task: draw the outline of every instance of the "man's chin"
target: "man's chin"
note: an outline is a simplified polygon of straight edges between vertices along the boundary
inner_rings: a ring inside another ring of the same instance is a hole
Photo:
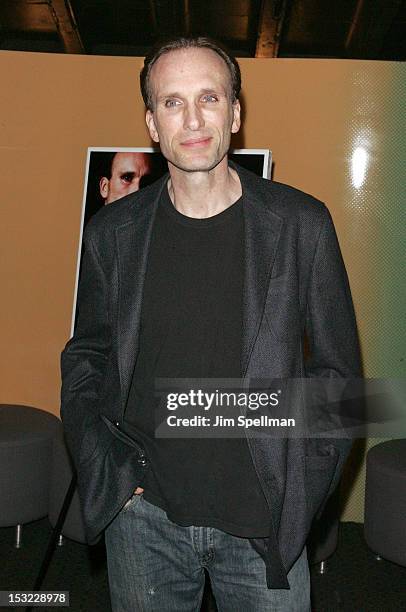
[[[219,165],[223,158],[219,159],[210,159],[212,160],[206,159],[184,159],[168,160],[168,163],[180,170],[184,172],[192,173],[201,172],[209,172],[215,168]]]

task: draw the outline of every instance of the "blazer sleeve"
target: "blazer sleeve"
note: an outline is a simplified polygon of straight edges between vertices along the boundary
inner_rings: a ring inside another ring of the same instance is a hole
[[[109,321],[107,283],[97,250],[87,230],[84,235],[81,274],[78,291],[76,328],[73,336],[66,345],[61,356],[62,387],[61,392],[61,416],[68,445],[76,467],[90,459],[99,441],[99,436],[106,430],[99,416],[98,407],[99,396],[110,351],[111,341],[111,330]]]
[[[328,210],[324,207],[324,218],[318,238],[313,261],[307,297],[306,332],[309,349],[309,356],[306,362],[306,377],[324,379],[343,378],[341,400],[343,400],[351,379],[362,377],[362,373],[359,343],[354,309],[347,275],[332,219]],[[345,437],[331,439],[325,438],[313,442],[327,452],[332,451],[338,453],[338,460],[326,498],[317,516],[321,515],[327,500],[334,491],[339,482],[343,467],[352,445],[352,439]],[[327,406],[326,420],[331,418],[340,429],[340,419],[344,414],[336,411],[330,414]],[[321,383],[316,385],[321,394],[325,393],[325,399],[328,403],[328,383],[324,387]],[[341,381],[335,381],[336,394]]]

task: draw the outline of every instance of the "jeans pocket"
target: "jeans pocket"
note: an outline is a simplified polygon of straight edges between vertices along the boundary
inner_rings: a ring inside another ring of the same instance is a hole
[[[141,501],[142,493],[141,494],[137,494],[133,493],[132,495],[127,501],[122,508],[121,513],[125,513],[131,510]]]

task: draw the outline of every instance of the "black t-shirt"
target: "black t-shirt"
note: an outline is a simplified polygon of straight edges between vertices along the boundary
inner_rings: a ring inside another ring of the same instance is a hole
[[[243,198],[219,214],[203,219],[189,218],[175,209],[165,188],[159,204],[153,228],[143,295],[140,332],[140,348],[134,371],[125,418],[126,422],[144,444],[150,465],[143,482],[145,499],[165,510],[170,520],[184,526],[212,526],[242,537],[266,537],[269,533],[269,510],[256,473],[245,438],[154,438],[155,424],[154,412],[159,401],[154,394],[156,377],[175,378],[239,378],[241,374],[242,305],[244,245]]]

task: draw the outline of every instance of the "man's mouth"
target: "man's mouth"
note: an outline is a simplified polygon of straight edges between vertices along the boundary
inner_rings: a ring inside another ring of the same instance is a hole
[[[188,148],[198,148],[207,146],[210,142],[211,141],[211,137],[199,137],[201,138],[197,138],[189,139],[185,141],[181,142],[181,145]]]

